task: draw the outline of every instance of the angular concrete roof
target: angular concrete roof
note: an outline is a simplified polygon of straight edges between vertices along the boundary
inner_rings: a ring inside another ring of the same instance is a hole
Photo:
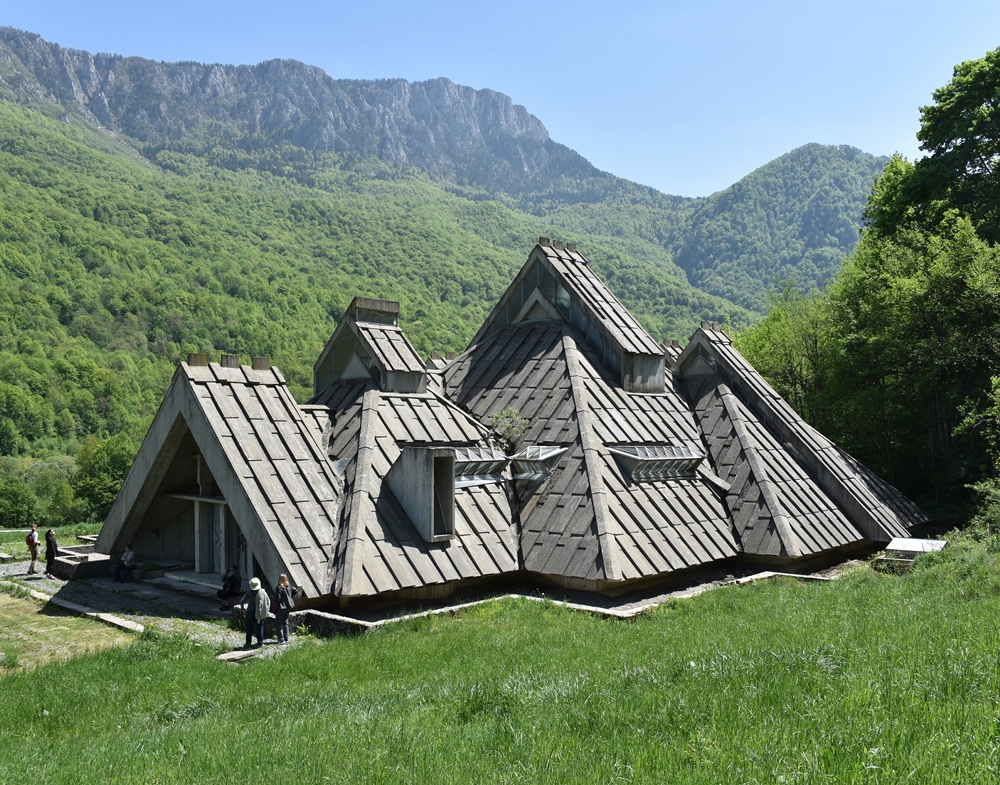
[[[421,537],[385,480],[404,447],[418,445],[486,446],[491,432],[452,404],[434,394],[382,393],[370,384],[335,385],[314,402],[330,406],[335,434],[329,453],[331,460],[345,462],[346,501],[340,524],[339,546],[331,567],[334,594],[344,597],[361,597],[497,575],[518,570],[517,544],[504,482],[455,490],[455,537],[446,543],[429,543]]]
[[[147,509],[161,491],[160,484],[185,435],[190,433],[226,501],[241,521],[241,528],[268,574],[286,573],[309,598],[330,592],[323,578],[332,552],[341,499],[340,484],[315,435],[314,427],[303,415],[278,370],[255,371],[247,367],[228,368],[215,364],[199,367],[182,362],[100,533],[97,548],[104,552],[121,548],[131,537]]]
[[[299,407],[277,370],[181,365],[98,541],[104,553],[131,537],[157,497],[203,498],[164,483],[181,445],[204,458],[221,496],[206,501],[228,504],[267,576],[285,572],[310,597],[364,598],[421,596],[459,584],[522,572],[577,587],[604,590],[742,556],[788,561],[903,536],[926,516],[919,508],[805,423],[712,325],[703,325],[685,348],[657,345],[572,246],[541,241],[465,353],[429,372],[397,324],[399,303],[356,297],[314,367],[316,398]],[[521,452],[511,457],[498,453],[501,436],[486,425],[491,415],[512,408],[528,421]]]
[[[800,464],[819,487],[854,524],[868,541],[887,542],[894,537],[907,536],[909,527],[927,521],[927,515],[895,488],[868,470],[802,419],[774,390],[732,345],[728,336],[717,328],[703,323],[676,361],[688,398],[693,402],[704,401],[708,389],[722,385],[741,402],[747,415],[757,422],[765,423],[776,442]]]
[[[521,545],[525,569],[545,575],[569,577],[598,584],[639,579],[734,556],[740,551],[725,509],[715,490],[699,478],[686,477],[658,483],[639,484],[626,477],[608,449],[612,445],[668,443],[702,449],[694,419],[682,397],[673,387],[660,394],[628,393],[617,387],[586,346],[581,346],[571,326],[558,322],[529,322],[507,328],[472,348],[445,371],[448,396],[483,420],[504,408],[515,407],[530,424],[522,443],[568,447],[551,477],[539,487],[517,483],[521,512]]]

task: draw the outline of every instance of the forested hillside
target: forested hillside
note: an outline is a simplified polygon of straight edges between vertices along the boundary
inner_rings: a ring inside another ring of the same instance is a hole
[[[338,153],[337,167],[378,160],[384,177],[393,178],[409,167],[419,169],[442,188],[475,201],[498,201],[569,233],[610,237],[638,259],[658,266],[676,258],[696,286],[762,313],[767,292],[789,280],[802,290],[826,284],[856,242],[861,212],[873,180],[886,161],[848,147],[807,145],[765,166],[708,200],[669,196],[598,170],[579,154],[552,140],[541,121],[502,93],[459,86],[443,78],[420,83],[403,80],[338,80],[303,62],[275,60],[244,66],[168,63],[67,49],[28,33],[0,27],[0,96],[58,118],[100,129],[152,162],[167,150],[202,157],[223,168],[265,170],[313,186],[330,160],[325,153]]]
[[[827,202],[850,204],[872,161],[849,148],[819,148],[780,164],[782,178],[799,185],[785,190],[740,186],[731,208],[795,194],[803,209],[771,205],[730,219],[722,195],[706,200],[669,196],[596,170],[584,158],[549,139],[542,123],[501,94],[457,86],[444,79],[426,83],[337,81],[315,68],[286,60],[238,67],[163,63],[62,49],[35,36],[3,27],[0,31],[0,363],[0,513],[10,521],[71,519],[105,510],[178,362],[192,350],[270,356],[302,401],[309,396],[312,363],[354,294],[399,299],[402,324],[420,352],[463,349],[541,234],[576,242],[611,287],[657,339],[686,338],[700,319],[750,325],[770,283],[755,271],[722,298],[697,288],[673,259],[676,251],[708,281],[712,265],[725,266],[733,225],[764,219],[774,229],[768,252],[776,252],[785,240],[802,248],[823,248],[782,223]],[[717,250],[713,261],[698,267],[691,250],[700,243]],[[763,265],[751,250],[736,260],[733,270]],[[830,227],[847,219],[832,209]],[[804,283],[821,283],[821,271]]]
[[[715,194],[697,209],[691,220],[692,229],[677,250],[676,259],[698,287],[756,311],[761,309],[769,291],[780,291],[787,284],[804,293],[827,285],[846,256],[856,246],[865,200],[876,177],[887,161],[847,146],[836,147],[811,144],[795,150],[758,169],[721,193]]]
[[[558,228],[492,201],[471,201],[441,190],[422,173],[390,171],[376,160],[353,168],[338,167],[334,153],[301,161],[301,177],[280,176],[254,167],[224,169],[190,154],[162,150],[151,163],[120,154],[113,142],[8,103],[0,103],[0,362],[0,452],[26,458],[9,466],[17,475],[37,457],[79,454],[89,439],[119,434],[134,450],[178,362],[194,350],[268,356],[283,370],[301,401],[309,396],[312,364],[354,294],[401,300],[403,325],[420,352],[463,349],[541,234],[558,234]],[[747,323],[747,312],[693,288],[661,250],[659,266],[634,258],[613,239],[580,234],[573,238],[656,336],[683,335],[699,317]],[[108,489],[90,499],[95,509],[108,502]],[[61,484],[74,469],[59,460]]]

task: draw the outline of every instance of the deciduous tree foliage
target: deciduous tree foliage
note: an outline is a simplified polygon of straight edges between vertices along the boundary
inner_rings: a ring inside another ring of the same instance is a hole
[[[1000,241],[1000,48],[976,59],[956,65],[951,82],[933,92],[934,103],[921,108],[921,126],[917,136],[926,155],[911,165],[897,158],[882,176],[875,189],[875,203],[870,202],[867,215],[875,231],[888,234],[911,220],[917,220],[928,230],[938,223],[948,209],[956,209],[972,219],[980,236],[991,242]]]
[[[776,302],[764,323],[738,338],[748,356],[802,412],[849,451],[915,497],[943,501],[960,499],[968,485],[994,477],[1000,466],[991,412],[995,415],[997,380],[1000,372],[1000,264],[997,166],[1000,161],[1000,129],[995,109],[1000,96],[1000,50],[956,67],[953,80],[934,94],[936,104],[922,109],[921,142],[930,155],[914,164],[895,156],[875,183],[865,211],[868,226],[858,247],[825,295]],[[806,301],[814,315],[806,319],[801,313]]]

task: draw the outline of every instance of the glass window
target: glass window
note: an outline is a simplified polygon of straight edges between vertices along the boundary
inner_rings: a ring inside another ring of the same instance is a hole
[[[557,308],[564,318],[569,319],[570,317],[571,305],[570,295],[562,286],[556,283],[555,302]]]

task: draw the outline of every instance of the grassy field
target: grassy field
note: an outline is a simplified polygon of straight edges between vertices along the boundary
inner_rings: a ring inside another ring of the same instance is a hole
[[[529,601],[492,603],[453,617],[410,621],[361,637],[306,641],[272,660],[232,666],[215,661],[213,652],[180,639],[150,639],[3,678],[0,734],[31,741],[0,746],[0,781],[89,782],[318,782],[994,783],[1000,761],[999,540],[984,545],[965,541],[906,576],[884,576],[863,568],[833,583],[778,582],[723,589],[668,606],[630,622],[612,621]]]
[[[0,677],[16,671],[30,671],[52,662],[59,662],[88,653],[134,642],[132,636],[97,622],[42,605],[37,601],[0,592]]]
[[[54,530],[59,546],[80,545],[76,535],[98,534],[104,522],[95,522],[69,525],[58,527]],[[29,555],[25,540],[26,530],[0,532],[0,550],[10,554],[19,559],[26,559]],[[43,556],[45,544],[45,528],[38,529],[40,545],[40,555]]]

